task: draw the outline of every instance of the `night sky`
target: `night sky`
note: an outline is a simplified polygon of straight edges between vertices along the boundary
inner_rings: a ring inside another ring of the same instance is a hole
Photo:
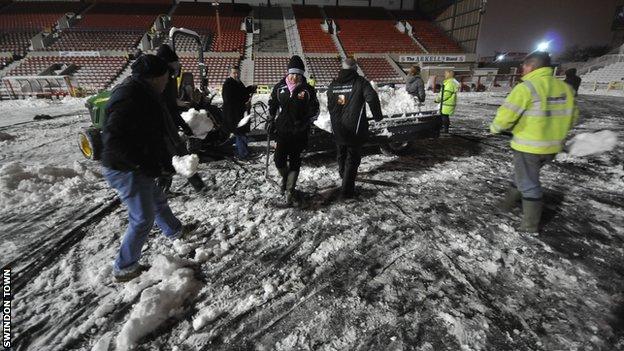
[[[611,30],[615,14],[616,0],[487,0],[487,10],[483,18],[477,51],[478,55],[491,56],[495,51],[512,52],[529,52],[535,50],[537,43],[543,40],[551,40],[552,53],[556,55],[567,47],[576,44],[581,46],[609,44],[612,37]]]

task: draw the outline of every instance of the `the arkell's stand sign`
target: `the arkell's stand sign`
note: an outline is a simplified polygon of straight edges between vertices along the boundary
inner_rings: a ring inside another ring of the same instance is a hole
[[[414,55],[412,56],[400,56],[399,61],[402,63],[431,62],[466,62],[466,55]]]

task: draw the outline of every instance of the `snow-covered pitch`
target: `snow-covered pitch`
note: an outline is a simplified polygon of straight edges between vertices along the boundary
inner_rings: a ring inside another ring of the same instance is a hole
[[[198,170],[211,189],[202,195],[194,193],[184,177],[175,175],[170,205],[184,222],[198,221],[199,227],[192,236],[171,243],[155,228],[146,244],[142,260],[153,267],[130,283],[116,284],[111,280],[111,265],[127,223],[126,213],[103,178],[99,164],[83,159],[77,145],[77,132],[90,123],[82,100],[69,98],[61,101],[0,101],[0,255],[3,266],[12,262],[13,286],[12,334],[15,350],[420,350],[624,350],[624,147],[624,102],[623,98],[580,95],[581,120],[571,134],[579,143],[542,171],[546,203],[543,232],[537,237],[516,232],[520,212],[504,214],[496,206],[510,180],[511,155],[507,138],[488,135],[487,128],[504,96],[500,93],[460,93],[457,114],[451,120],[451,135],[417,142],[407,156],[390,157],[368,148],[361,166],[359,202],[336,202],[333,195],[340,179],[331,152],[306,156],[298,185],[308,196],[303,208],[281,208],[277,185],[264,179],[264,157],[244,163],[227,160],[200,164]],[[415,109],[413,103],[403,91],[380,91],[386,114]],[[34,114],[64,115],[48,121],[31,121]],[[327,125],[326,106],[316,124]],[[277,181],[277,174],[271,165],[270,177]],[[599,139],[611,141],[607,148]]]

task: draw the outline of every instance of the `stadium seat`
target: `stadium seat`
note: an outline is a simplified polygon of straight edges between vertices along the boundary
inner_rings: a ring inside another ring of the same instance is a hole
[[[379,84],[382,83],[393,83],[397,84],[404,83],[404,78],[395,70],[387,59],[382,57],[378,58],[364,57],[357,58],[358,65],[369,80],[374,81]]]
[[[211,89],[220,88],[225,80],[229,75],[229,69],[233,66],[239,64],[240,61],[238,57],[206,57],[204,61],[206,65],[207,72],[208,85]],[[200,77],[199,66],[196,57],[180,57],[180,61],[184,72],[189,72],[193,73],[195,87],[200,87]]]
[[[337,53],[337,49],[332,39],[331,34],[324,32],[321,28],[321,24],[324,20],[319,7],[315,6],[307,6],[293,5],[293,8],[302,45],[304,52],[309,53]]]
[[[277,83],[286,75],[289,57],[256,57],[254,60],[254,84],[269,85],[273,85]]]
[[[316,57],[306,56],[306,61],[309,67],[307,67],[309,73],[313,74],[316,80],[317,86],[325,86],[329,84],[335,78],[336,78],[341,68],[341,63],[339,57]]]

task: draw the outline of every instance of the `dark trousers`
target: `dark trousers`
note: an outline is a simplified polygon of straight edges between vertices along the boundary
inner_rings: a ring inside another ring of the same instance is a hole
[[[275,164],[278,169],[282,169],[286,168],[290,171],[299,171],[302,163],[301,154],[305,148],[305,144],[299,141],[277,140],[276,147],[274,155],[274,160]]]
[[[450,124],[450,120],[449,115],[443,114],[441,114],[442,124],[442,128],[445,133],[448,133]]]
[[[342,179],[342,187],[341,191],[343,195],[353,195],[355,190],[355,182],[362,155],[362,149],[361,145],[337,145],[337,160],[339,169],[339,173]]]

